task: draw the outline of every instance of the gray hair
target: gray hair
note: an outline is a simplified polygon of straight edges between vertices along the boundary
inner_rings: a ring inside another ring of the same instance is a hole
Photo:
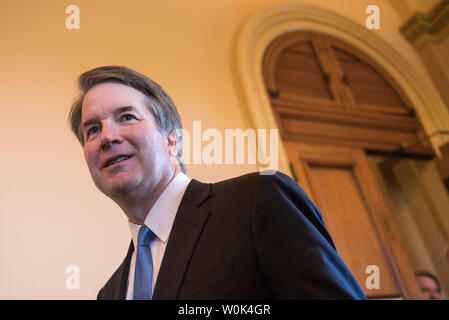
[[[84,139],[81,125],[82,107],[82,103],[85,95],[90,88],[97,84],[110,81],[122,83],[139,91],[149,98],[150,103],[148,107],[156,122],[159,132],[167,137],[173,133],[176,137],[178,149],[176,157],[181,167],[182,172],[186,174],[186,169],[182,160],[182,135],[179,133],[182,132],[182,126],[181,119],[175,105],[169,95],[155,82],[149,78],[129,68],[121,66],[103,66],[87,71],[79,76],[78,83],[81,93],[72,105],[69,115],[69,121],[72,131],[78,139],[82,146],[84,146]]]

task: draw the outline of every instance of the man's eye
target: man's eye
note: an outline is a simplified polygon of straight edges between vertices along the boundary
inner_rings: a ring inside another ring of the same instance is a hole
[[[123,114],[125,115],[121,115],[119,118],[120,121],[129,121],[134,120],[137,118],[134,115],[130,114]]]
[[[97,127],[93,127],[89,129],[88,129],[87,133],[87,137],[91,136],[91,135],[96,133],[99,132],[99,128]]]

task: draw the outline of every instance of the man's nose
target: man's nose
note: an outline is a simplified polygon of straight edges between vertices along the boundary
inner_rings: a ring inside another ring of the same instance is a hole
[[[119,128],[117,128],[117,126],[109,124],[104,124],[102,128],[101,137],[101,149],[104,150],[108,150],[113,144],[117,143],[121,143],[123,140],[122,136],[121,136]]]

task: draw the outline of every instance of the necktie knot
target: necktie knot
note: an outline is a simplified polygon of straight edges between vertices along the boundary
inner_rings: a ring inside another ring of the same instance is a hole
[[[138,236],[138,246],[148,246],[150,243],[152,239],[153,234],[151,230],[145,225],[141,225],[143,226],[139,229]]]

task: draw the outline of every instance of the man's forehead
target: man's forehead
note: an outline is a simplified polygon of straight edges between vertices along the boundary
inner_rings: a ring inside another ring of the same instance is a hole
[[[87,91],[83,100],[83,105],[86,100],[99,99],[103,100],[132,99],[141,98],[146,96],[143,93],[127,85],[121,83],[115,82],[103,82],[93,86]]]
[[[436,284],[435,280],[428,276],[424,275],[419,275],[418,278],[421,282],[427,284],[427,285],[431,284],[437,286],[437,282]]]
[[[111,111],[115,111],[119,108],[129,107],[133,107],[137,108],[139,103],[144,101],[146,97],[143,93],[131,87],[121,83],[115,82],[104,82],[94,86],[88,90],[83,99],[82,104],[82,117],[83,119],[91,114],[102,113],[106,113]]]

